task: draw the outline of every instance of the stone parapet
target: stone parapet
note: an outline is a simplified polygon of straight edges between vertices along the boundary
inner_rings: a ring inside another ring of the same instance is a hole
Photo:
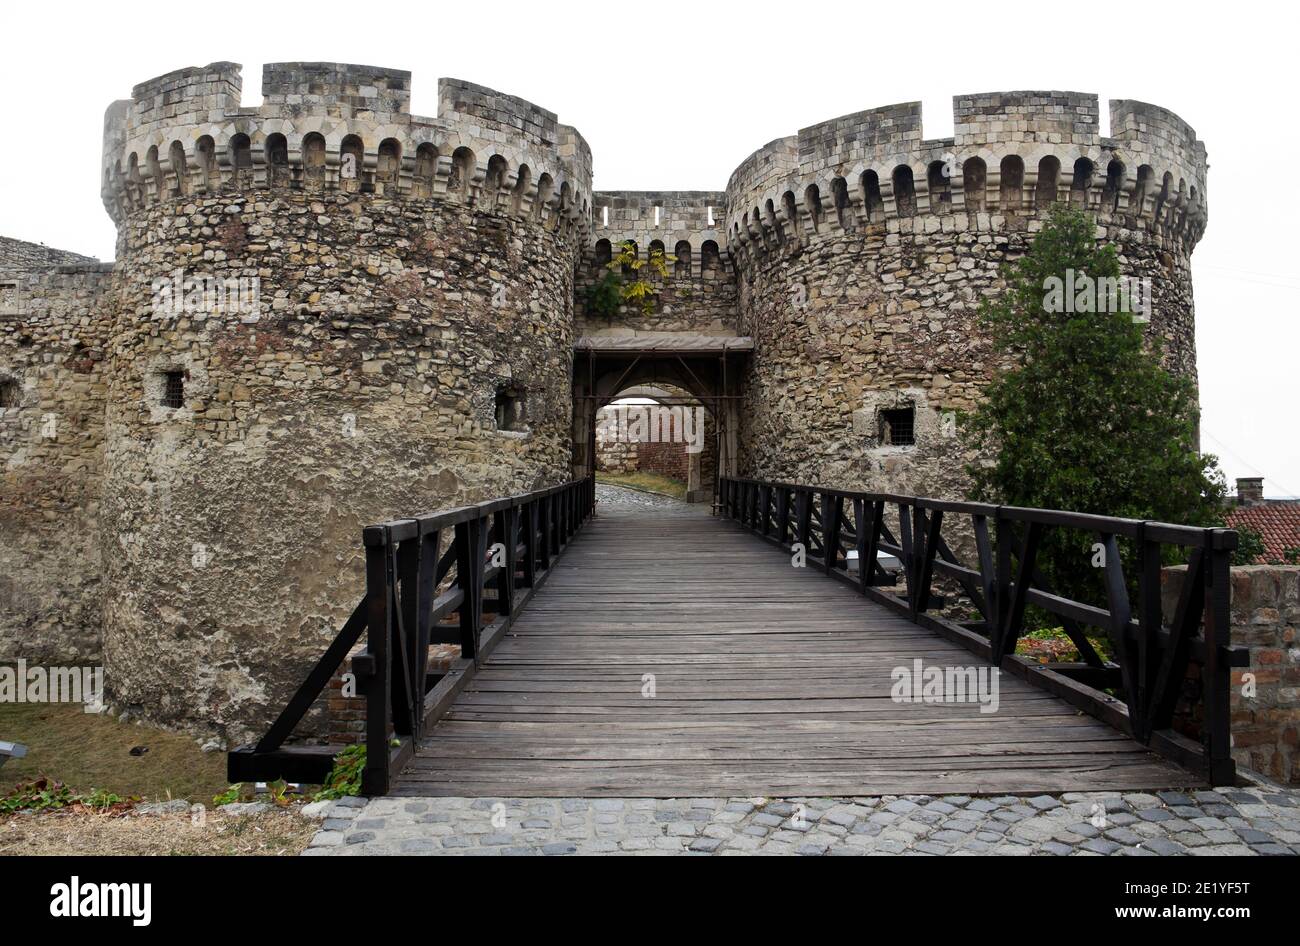
[[[1255,565],[1231,569],[1231,644],[1250,649],[1249,666],[1232,671],[1232,734],[1234,762],[1279,781],[1300,784],[1300,640],[1296,639],[1300,623],[1300,567]],[[1164,569],[1164,613],[1172,614],[1186,574],[1185,566]],[[1184,686],[1194,691],[1199,685],[1199,667],[1193,665]],[[1184,724],[1195,727],[1195,719],[1188,719]]]
[[[117,223],[139,208],[186,196],[268,188],[374,193],[417,200],[440,197],[540,221],[549,227],[579,228],[589,225],[591,209],[591,154],[580,134],[557,121],[556,115],[522,99],[451,78],[439,80],[439,116],[422,117],[409,114],[410,72],[386,68],[336,63],[271,63],[263,68],[263,104],[253,109],[240,106],[242,79],[237,63],[215,63],[205,67],[180,70],[136,86],[131,99],[112,103],[105,116],[102,193],[107,210]]]

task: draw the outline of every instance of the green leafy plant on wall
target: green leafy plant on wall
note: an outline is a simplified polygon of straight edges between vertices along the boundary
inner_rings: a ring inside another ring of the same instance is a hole
[[[610,321],[617,313],[622,303],[622,282],[618,274],[608,270],[599,281],[587,289],[586,294],[587,309],[589,313]]]
[[[1254,564],[1256,560],[1264,556],[1266,549],[1262,536],[1255,530],[1245,525],[1236,527],[1238,534],[1238,547],[1231,554],[1231,565],[1245,565]]]
[[[630,240],[619,243],[619,250],[605,266],[617,278],[617,273],[625,271],[632,275],[628,281],[618,280],[616,284],[622,303],[638,305],[645,316],[653,312],[656,300],[656,285],[651,276],[665,281],[671,275],[669,265],[676,262],[676,257],[660,248],[652,248],[644,259],[639,255],[636,244]],[[606,283],[607,277],[598,286]]]

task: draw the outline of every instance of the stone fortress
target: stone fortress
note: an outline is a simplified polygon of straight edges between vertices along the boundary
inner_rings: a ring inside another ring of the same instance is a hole
[[[113,707],[233,745],[274,715],[353,607],[362,589],[360,530],[367,523],[557,483],[590,470],[596,408],[635,385],[669,389],[708,405],[712,456],[723,473],[958,497],[968,451],[951,413],[973,406],[996,363],[973,318],[981,295],[998,290],[998,265],[1022,253],[1053,203],[1088,208],[1128,274],[1151,279],[1155,298],[1149,329],[1173,369],[1195,373],[1190,255],[1206,224],[1206,153],[1190,127],[1171,112],[1133,100],[1110,102],[1110,137],[1100,137],[1097,97],[1056,91],[956,96],[953,138],[924,139],[918,102],[835,118],[759,148],[714,192],[593,192],[591,152],[581,135],[542,107],[462,81],[441,79],[437,117],[410,115],[410,73],[358,65],[283,63],[264,67],[261,106],[243,108],[240,66],[223,61],[146,81],[106,111],[103,145],[102,201],[119,228],[115,263],[105,264],[9,240],[0,250],[0,659],[57,664],[102,661]],[[650,304],[597,313],[588,296],[624,240],[676,256]]]

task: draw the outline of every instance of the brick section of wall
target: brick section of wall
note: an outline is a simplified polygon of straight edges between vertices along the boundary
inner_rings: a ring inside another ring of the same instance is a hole
[[[1300,642],[1296,641],[1300,620],[1300,567],[1252,565],[1231,569],[1231,643],[1250,648],[1250,666],[1233,671],[1232,708],[1233,757],[1236,763],[1283,782],[1300,784]],[[1183,567],[1164,569],[1164,613],[1172,614],[1187,570]],[[1199,687],[1199,667],[1192,667],[1184,690],[1190,695]]]
[[[687,482],[689,461],[686,444],[682,442],[650,442],[638,445],[638,461],[640,470],[659,474],[683,482]]]
[[[327,741],[329,745],[350,745],[363,742],[365,737],[365,698],[359,695],[345,696],[343,692],[344,676],[351,668],[351,659],[365,648],[364,642],[359,642],[350,652],[331,678],[326,689],[326,697],[328,718]]]
[[[359,642],[331,678],[326,688],[327,723],[326,728],[327,743],[331,745],[344,746],[365,742],[367,717],[365,697],[360,695],[348,696],[343,695],[343,675],[351,671],[351,658],[365,649],[365,642]],[[457,645],[436,644],[430,646],[428,666],[431,672],[445,674],[453,661],[459,657],[461,648]]]

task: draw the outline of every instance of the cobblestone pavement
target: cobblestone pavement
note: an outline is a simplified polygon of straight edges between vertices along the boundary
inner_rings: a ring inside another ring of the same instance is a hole
[[[693,508],[693,504],[687,504],[675,498],[603,483],[596,483],[596,497],[598,504],[604,504],[606,508],[612,507],[631,508],[653,508],[687,512]],[[707,505],[702,508],[708,509]]]
[[[785,854],[812,855],[904,854],[1087,855],[1300,855],[1300,791],[1252,788],[1147,794],[1079,793],[1027,797],[910,796],[768,799],[591,799],[349,798],[335,804],[305,854],[418,854],[525,855],[604,854]]]

